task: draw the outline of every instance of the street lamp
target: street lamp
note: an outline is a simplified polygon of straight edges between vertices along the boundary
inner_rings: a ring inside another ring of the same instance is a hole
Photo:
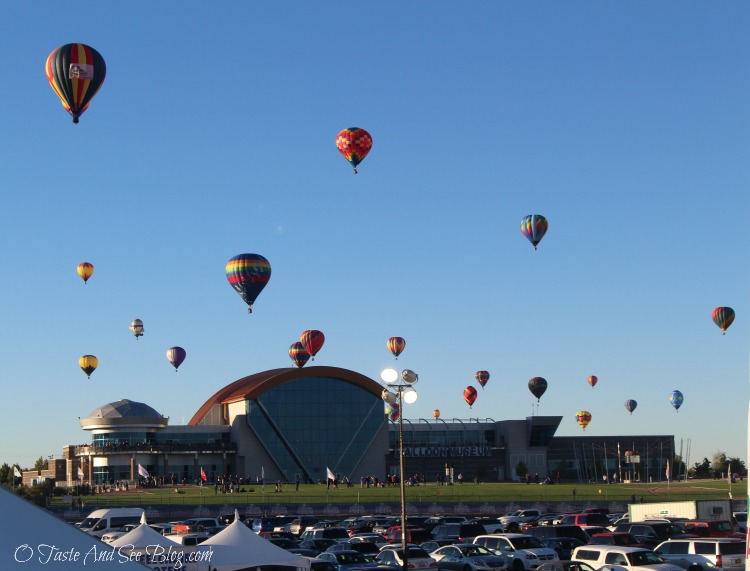
[[[398,422],[399,446],[400,488],[401,512],[401,534],[403,557],[402,555],[403,571],[408,571],[407,523],[405,481],[404,458],[403,421],[403,403],[412,404],[417,400],[418,394],[412,387],[418,380],[418,375],[409,369],[403,370],[400,375],[395,369],[389,368],[381,372],[381,379],[387,386],[382,393],[382,399],[389,404],[398,404],[399,410]]]

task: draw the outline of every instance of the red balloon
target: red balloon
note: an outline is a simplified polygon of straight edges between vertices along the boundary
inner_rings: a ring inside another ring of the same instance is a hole
[[[593,375],[591,376],[589,376],[587,381],[588,383],[592,388],[596,385],[598,381],[598,377]]]
[[[400,337],[390,337],[387,342],[387,347],[392,354],[397,358],[402,353],[405,348],[406,343],[404,338]]]
[[[324,334],[320,331],[316,330],[305,330],[300,337],[300,341],[304,348],[314,361],[314,357],[324,344],[325,338]]]
[[[477,398],[477,392],[475,388],[471,386],[469,386],[464,389],[463,395],[464,399],[470,407],[473,405]]]
[[[488,381],[490,377],[490,373],[487,371],[477,371],[475,375],[475,377],[478,383],[484,388]]]

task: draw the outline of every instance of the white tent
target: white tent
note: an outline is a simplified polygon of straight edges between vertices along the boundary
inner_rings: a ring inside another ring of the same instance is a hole
[[[152,568],[162,569],[170,564],[174,568],[179,560],[182,567],[188,559],[180,545],[162,535],[147,524],[145,514],[141,517],[141,525],[110,543],[112,547],[129,556],[132,560],[136,560]]]
[[[50,513],[5,489],[0,488],[0,513],[5,514],[0,520],[0,570],[15,569],[48,571],[78,569],[101,571],[143,571],[147,568],[139,563],[129,561],[127,557],[98,539],[59,519]]]
[[[246,569],[254,571],[259,567],[268,566],[280,566],[298,569],[310,569],[310,563],[308,559],[289,552],[260,537],[240,521],[238,513],[235,509],[235,518],[234,522],[221,531],[198,546],[198,552],[206,555],[202,562],[190,564],[187,568],[191,571],[240,571]]]

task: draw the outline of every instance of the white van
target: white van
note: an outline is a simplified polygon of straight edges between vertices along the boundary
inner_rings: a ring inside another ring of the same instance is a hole
[[[144,509],[140,508],[107,508],[93,511],[79,526],[79,529],[91,535],[101,538],[105,533],[117,530],[122,527],[128,524],[139,524],[144,514]]]

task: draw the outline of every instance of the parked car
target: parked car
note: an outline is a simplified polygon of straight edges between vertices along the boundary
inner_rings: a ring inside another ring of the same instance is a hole
[[[557,554],[560,560],[570,560],[572,556],[572,553],[575,548],[585,544],[586,543],[576,538],[562,537],[550,537],[548,538],[541,539],[542,544],[546,547],[554,550]]]
[[[326,551],[326,552],[357,551],[364,555],[368,561],[373,561],[379,552],[380,551],[378,547],[375,543],[363,542],[357,542],[353,543],[349,542],[342,542],[340,543],[336,543],[330,546]]]
[[[555,525],[551,526],[539,526],[529,529],[525,532],[527,535],[531,535],[541,540],[546,538],[565,537],[571,537],[580,540],[583,544],[588,543],[590,536],[580,526],[572,525]]]
[[[460,542],[458,540],[452,539],[435,539],[433,540],[424,542],[418,545],[423,548],[426,552],[431,554],[434,551],[442,547],[449,545],[453,545]]]
[[[737,523],[737,527],[740,532],[746,533],[747,521],[747,511],[738,511],[733,513],[733,518]]]
[[[597,526],[601,526],[606,527],[612,524],[609,519],[604,513],[592,512],[594,513],[588,513],[570,514],[562,518],[559,525]]]
[[[649,549],[619,546],[593,545],[588,545],[575,548],[572,559],[585,561],[593,567],[603,571],[682,571],[681,567],[666,562]]]
[[[489,571],[506,570],[509,566],[509,561],[507,557],[498,555],[482,546],[469,543],[461,543],[439,548],[429,554],[437,561],[438,569],[452,571]]]
[[[684,523],[685,532],[698,536],[705,537],[733,537],[742,538],[744,534],[737,533],[733,524],[728,520],[689,520]]]
[[[616,525],[614,531],[617,532],[627,532],[633,534],[637,539],[639,543],[648,545],[654,547],[663,541],[670,539],[686,538],[695,537],[687,534],[683,528],[676,524],[666,521],[659,521],[652,520],[648,521],[638,522]]]
[[[544,563],[538,567],[537,571],[596,571],[589,564],[581,561],[571,560],[560,560],[560,561]]]
[[[544,546],[539,539],[530,535],[520,534],[497,534],[479,536],[474,539],[473,543],[490,549],[511,559],[510,564],[513,571],[532,571],[545,561],[560,560],[555,551]]]
[[[101,541],[108,544],[133,530],[141,524],[127,524],[115,530],[108,532],[101,536]]]
[[[345,571],[349,569],[372,567],[375,565],[372,561],[367,559],[362,553],[352,550],[344,550],[335,552],[327,551],[318,555],[317,559],[331,562],[338,571]]]
[[[722,568],[726,571],[740,571],[745,569],[746,554],[744,541],[726,538],[688,538],[686,539],[677,539],[666,541],[656,546],[656,551],[665,555],[680,554],[695,554],[701,556],[717,567]]]
[[[408,547],[406,552],[408,563],[410,569],[420,569],[437,570],[437,562],[426,552],[421,547],[416,546],[412,547]],[[403,561],[404,557],[404,552],[402,547],[390,549],[383,549],[376,558],[375,562],[379,565],[385,565],[403,569],[404,565]]]
[[[471,542],[476,536],[488,534],[486,530],[482,524],[474,523],[445,523],[435,527],[432,531],[433,538],[438,539],[456,539],[461,542]]]
[[[635,547],[650,548],[649,545],[640,543],[637,538],[633,534],[625,532],[610,532],[606,533],[597,533],[592,535],[589,541],[589,544],[598,545],[611,545]]]
[[[379,534],[373,533],[360,533],[350,537],[349,543],[352,544],[363,542],[372,543],[378,547],[379,549],[386,545],[387,541],[385,537]]]

